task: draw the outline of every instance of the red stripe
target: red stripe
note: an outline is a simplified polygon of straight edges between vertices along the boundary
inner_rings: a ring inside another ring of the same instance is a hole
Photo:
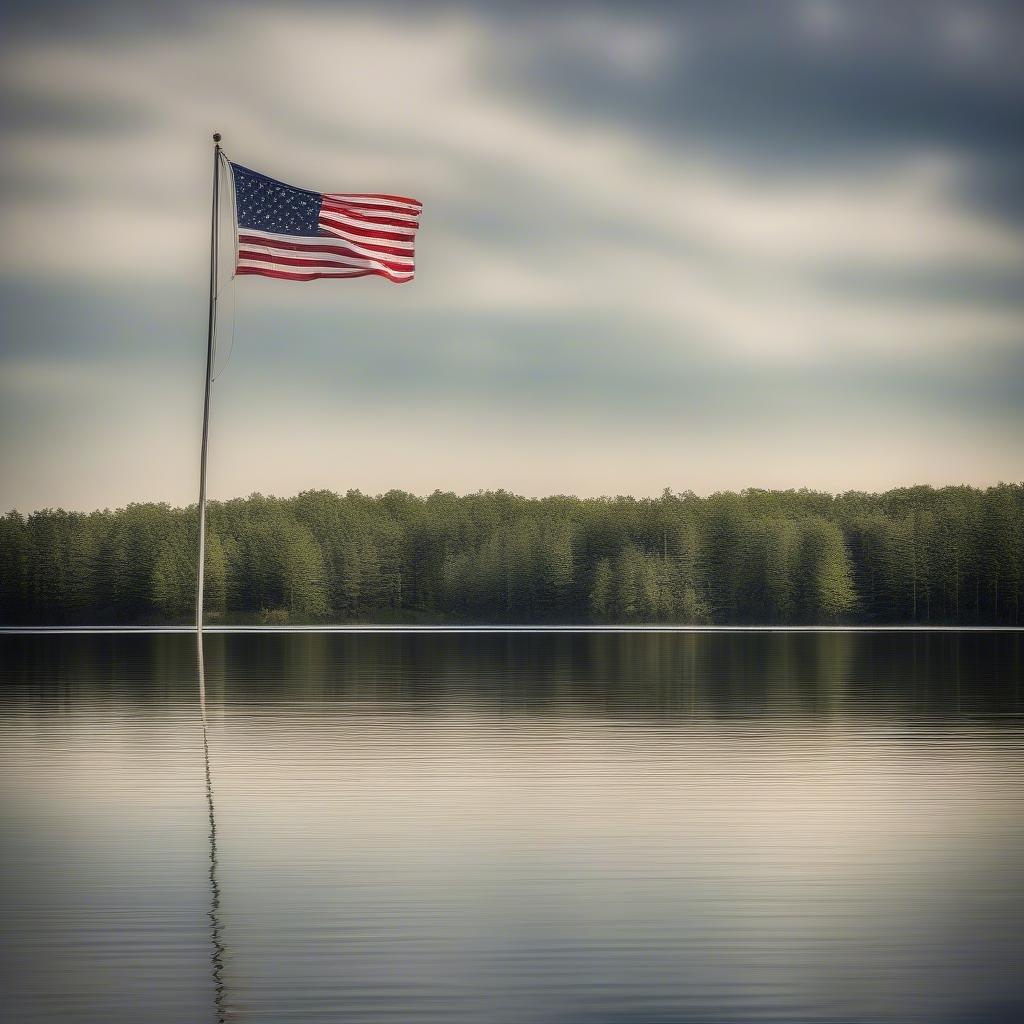
[[[262,253],[240,248],[238,254],[238,260],[247,259],[289,266],[342,266],[336,263],[321,260],[293,257]],[[399,273],[412,273],[415,267],[410,263],[398,264],[390,261],[378,260],[382,266]],[[340,256],[363,260],[372,259],[350,250],[331,249],[324,250]],[[309,253],[313,256],[313,250],[301,250]]]
[[[325,235],[314,238],[310,236],[296,236],[296,242],[274,240],[251,234],[240,234],[238,239],[240,248],[242,244],[294,251],[323,252],[345,255],[361,256],[363,258],[374,258],[378,255],[383,256],[395,256],[409,263],[415,262],[413,250],[408,250],[359,242],[359,245],[371,251],[372,255],[367,256],[354,250],[349,246],[357,243],[348,243],[343,239],[336,240],[336,236]]]
[[[380,270],[362,269],[354,270],[350,273],[340,274],[318,273],[293,273],[268,269],[244,267],[238,267],[235,275],[245,275],[262,276],[284,280],[305,281],[310,281],[318,279],[337,278],[342,279],[366,276],[381,276],[392,283],[401,284],[413,278],[395,279],[385,272]]]

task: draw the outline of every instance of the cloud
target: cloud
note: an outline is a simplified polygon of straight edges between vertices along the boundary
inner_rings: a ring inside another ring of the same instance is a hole
[[[545,48],[549,57],[554,50],[556,60],[591,62],[619,79],[630,81],[647,81],[660,77],[670,60],[678,60],[684,48],[683,41],[665,32],[663,25],[656,21],[631,18],[606,13],[574,11],[546,26],[542,32],[536,31],[536,23],[528,23],[527,28],[516,41],[523,51],[522,57],[527,58],[530,52],[536,53],[538,45]]]
[[[414,406],[424,395],[476,417],[485,404],[494,429],[455,442],[457,423],[436,439],[486,478],[485,446],[516,460],[501,431],[522,432],[521,415],[563,430],[565,415],[591,425],[572,453],[595,490],[602,455],[636,424],[668,436],[658,458],[699,431],[708,452],[688,457],[694,475],[722,487],[714,461],[739,473],[742,438],[755,428],[779,450],[832,414],[845,431],[886,403],[937,439],[921,465],[942,465],[942,443],[966,466],[967,447],[936,430],[944,416],[977,441],[1022,418],[1002,384],[1024,348],[1024,230],[1010,212],[1016,153],[999,127],[1023,94],[1001,54],[1006,41],[947,12],[909,35],[879,7],[794,3],[790,18],[726,17],[716,5],[688,5],[683,15],[643,4],[626,15],[608,5],[583,16],[530,7],[521,17],[459,7],[388,9],[308,5],[201,8],[154,30],[29,33],[8,44],[0,72],[6,102],[0,163],[0,278],[67,310],[67,320],[44,332],[21,296],[12,300],[2,342],[9,366],[35,345],[43,363],[57,351],[73,367],[139,350],[138,378],[147,359],[168,367],[200,333],[207,269],[210,131],[220,129],[236,159],[303,186],[410,192],[425,201],[416,284],[400,290],[375,281],[338,289],[239,281],[240,354],[222,383],[229,394],[233,373],[265,402],[267,390],[245,352],[275,366],[276,351],[303,385],[306,404],[356,402],[367,417],[394,415],[388,398]],[[74,368],[56,381],[25,365],[9,377],[19,403],[67,393]],[[538,442],[515,465],[549,482],[562,465]],[[889,463],[885,441],[879,431],[865,436],[864,472]],[[173,293],[175,308],[148,315],[135,298]],[[987,59],[950,62],[951,43],[987,53]],[[828,456],[823,446],[804,446],[800,472]],[[324,423],[354,425],[329,409]],[[325,424],[324,456],[338,430]],[[361,381],[362,396],[336,382]],[[1001,468],[1013,461],[997,444]]]
[[[211,124],[230,130],[227,143],[248,161],[305,184],[375,181],[377,189],[418,190],[427,198],[419,285],[423,307],[507,310],[601,309],[625,322],[658,320],[740,353],[806,354],[829,344],[915,347],[1008,340],[1016,313],[965,306],[938,319],[914,299],[898,305],[816,292],[815,275],[824,268],[882,267],[892,274],[959,268],[1001,270],[1024,257],[1022,235],[956,203],[966,169],[956,156],[925,153],[865,170],[775,181],[723,164],[697,146],[652,140],[620,123],[579,122],[495,85],[491,70],[501,59],[501,41],[482,21],[458,16],[388,22],[370,14],[301,10],[218,15],[169,37],[103,45],[62,43],[27,48],[5,64],[5,85],[19,95],[52,102],[133,103],[148,127],[126,134],[17,131],[6,145],[2,165],[9,176],[55,182],[54,197],[10,195],[2,208],[6,272],[117,277],[199,275],[205,230],[203,136]],[[654,28],[583,18],[571,45],[608,56],[620,45],[645,66],[666,59]],[[47,222],[60,223],[60,232],[38,231]]]

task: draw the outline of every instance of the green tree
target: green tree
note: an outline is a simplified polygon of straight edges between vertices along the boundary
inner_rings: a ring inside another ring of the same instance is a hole
[[[25,621],[33,611],[29,595],[28,572],[30,549],[30,539],[25,520],[15,510],[0,519],[0,622],[15,623]]]
[[[797,572],[796,600],[797,614],[804,623],[829,623],[837,621],[854,609],[856,600],[849,560],[841,533],[835,525],[823,519],[813,518],[800,523],[796,562]]]
[[[610,621],[612,616],[613,574],[609,558],[602,558],[596,564],[588,600],[590,620],[596,623],[605,623]]]
[[[323,555],[309,530],[296,524],[288,523],[285,529],[281,553],[281,575],[284,604],[292,618],[307,619],[318,619],[326,615],[330,608],[325,584]]]

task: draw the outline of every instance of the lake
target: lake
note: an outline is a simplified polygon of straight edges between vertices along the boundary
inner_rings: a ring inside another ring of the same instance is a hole
[[[179,635],[0,636],[0,752],[4,821],[0,844],[0,942],[4,963],[3,1020],[14,1022],[493,1022],[497,1024],[739,1024],[743,1022],[1007,1022],[1024,1020],[1024,704],[1024,637],[1018,633],[716,633],[611,635],[207,635],[205,642],[205,709],[199,705],[194,637]]]

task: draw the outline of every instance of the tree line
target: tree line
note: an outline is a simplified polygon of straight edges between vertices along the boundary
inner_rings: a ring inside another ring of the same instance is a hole
[[[462,496],[438,491],[424,498],[395,490],[379,496],[311,490],[290,498],[252,496],[209,504],[205,602],[210,622],[430,622],[780,624],[1020,624],[1024,551],[1024,485],[1002,484],[994,487],[900,488],[883,493],[745,490],[702,497],[666,490],[658,499],[553,497],[530,499],[499,490]],[[133,504],[115,511],[10,513],[0,520],[0,621],[9,624],[185,623],[193,613],[198,510],[159,504]]]

